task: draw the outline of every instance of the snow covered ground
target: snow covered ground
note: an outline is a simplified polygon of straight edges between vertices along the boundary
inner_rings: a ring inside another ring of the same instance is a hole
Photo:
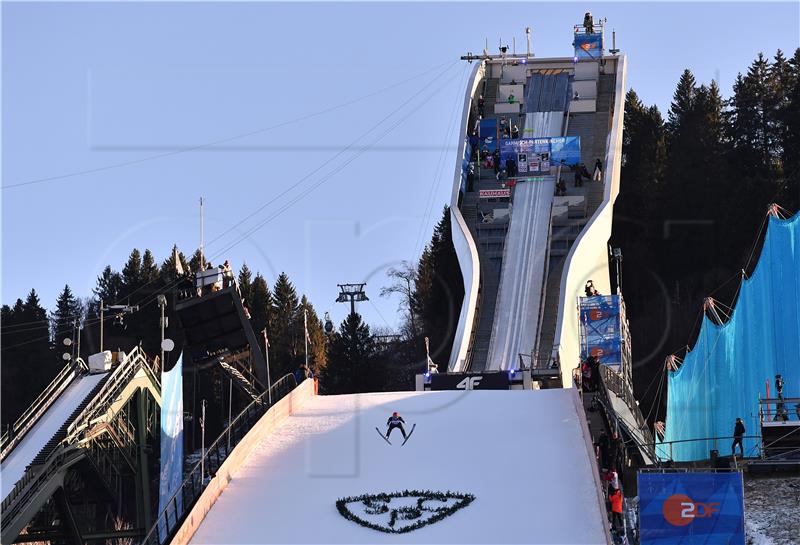
[[[747,545],[800,545],[800,477],[778,478],[746,478],[744,483],[745,495],[745,515],[747,539]]]
[[[191,541],[198,543],[510,543],[605,544],[605,512],[599,502],[591,464],[571,390],[534,391],[406,392],[314,397],[261,442],[210,511]],[[399,492],[413,489],[474,495],[474,500],[385,498],[366,503],[359,500],[343,503],[349,513],[384,528],[395,514],[397,529],[454,508],[451,516],[399,536],[364,527],[341,516],[335,505],[338,499],[362,495]],[[416,431],[404,447],[398,430],[393,431],[391,447],[379,436],[374,427],[384,430],[387,417],[396,409],[410,426],[416,422]]]
[[[0,470],[0,480],[2,480],[2,498],[6,498],[19,480],[24,474],[26,468],[51,438],[63,425],[90,392],[107,373],[87,375],[75,379],[28,432],[21,441],[3,461]]]

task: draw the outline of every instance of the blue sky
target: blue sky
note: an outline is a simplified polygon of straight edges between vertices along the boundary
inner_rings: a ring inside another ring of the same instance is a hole
[[[241,4],[109,3],[2,3],[2,186],[95,169],[99,171],[2,190],[2,303],[11,304],[34,286],[49,309],[65,283],[85,297],[105,263],[120,269],[132,247],[149,248],[163,261],[174,242],[189,255],[199,243],[198,198],[205,196],[207,253],[215,263],[227,257],[237,269],[244,260],[272,283],[279,272],[286,271],[300,292],[308,294],[320,314],[328,310],[338,323],[349,309],[334,303],[338,283],[366,281],[371,302],[358,307],[370,325],[396,327],[398,300],[378,297],[388,267],[417,258],[450,195],[457,127],[467,67],[456,59],[467,51],[480,52],[487,38],[494,53],[501,39],[524,51],[524,26],[533,27],[533,52],[539,56],[570,56],[571,28],[588,8],[617,31],[617,46],[629,56],[629,83],[645,101],[666,110],[681,70],[689,67],[701,83],[716,79],[727,97],[737,72],[745,70],[760,50],[772,57],[779,47],[789,55],[800,44],[798,3],[463,3],[245,3]],[[183,153],[183,149],[220,141],[217,145]]]

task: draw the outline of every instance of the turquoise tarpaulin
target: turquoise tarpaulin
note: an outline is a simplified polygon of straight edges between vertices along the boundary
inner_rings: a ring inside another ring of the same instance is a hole
[[[668,373],[668,399],[664,441],[658,448],[659,458],[687,461],[709,458],[710,449],[718,449],[721,455],[730,454],[732,439],[710,440],[672,443],[676,441],[732,436],[736,418],[742,418],[746,428],[746,435],[760,436],[759,399],[766,397],[766,383],[770,386],[771,395],[775,398],[774,381],[776,374],[781,374],[785,380],[784,397],[800,397],[800,212],[787,220],[770,217],[760,257],[753,274],[743,282],[733,313],[726,323],[719,325],[704,317],[698,339],[678,370]],[[758,455],[758,439],[744,439],[745,457]],[[788,408],[792,419],[797,419],[793,406]]]

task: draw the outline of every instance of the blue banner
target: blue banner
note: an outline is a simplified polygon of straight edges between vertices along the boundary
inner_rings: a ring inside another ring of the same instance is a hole
[[[743,488],[741,474],[737,472],[707,473],[638,473],[638,488],[640,500],[640,545],[670,545],[679,543],[683,545],[745,545]]]
[[[598,60],[602,57],[603,43],[603,36],[601,33],[587,34],[580,33],[574,35],[574,46],[575,56],[579,59],[591,59]]]
[[[612,365],[621,365],[622,359],[621,349],[622,341],[622,334],[620,322],[620,308],[618,295],[606,296],[580,297],[580,308],[581,332],[582,333],[581,354],[582,359],[586,359],[590,354],[596,357],[601,364]]]
[[[480,122],[479,129],[480,151],[483,153],[492,153],[497,149],[498,131],[496,119],[482,119]]]
[[[468,139],[465,146],[464,156],[462,160],[461,171],[461,178],[460,189],[461,193],[466,193],[467,185],[467,181],[469,168],[469,164],[471,159],[471,149],[470,142]]]
[[[551,162],[555,165],[575,166],[579,164],[581,159],[580,136],[569,136],[567,137],[554,137],[550,138]]]
[[[161,406],[160,463],[159,514],[169,507],[167,515],[173,525],[176,515],[175,510],[177,506],[178,515],[182,514],[183,508],[181,495],[177,495],[177,505],[170,504],[170,500],[180,487],[183,479],[183,400],[182,353],[175,365],[169,372],[161,371],[161,390],[162,402]],[[162,538],[166,538],[166,529],[163,524],[163,520],[159,520],[159,532]]]

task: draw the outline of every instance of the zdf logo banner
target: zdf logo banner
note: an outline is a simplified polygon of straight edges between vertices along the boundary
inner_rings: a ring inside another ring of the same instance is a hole
[[[643,472],[638,474],[638,488],[640,500],[640,545],[685,545],[704,544],[745,545],[743,488],[741,472],[685,472]]]

